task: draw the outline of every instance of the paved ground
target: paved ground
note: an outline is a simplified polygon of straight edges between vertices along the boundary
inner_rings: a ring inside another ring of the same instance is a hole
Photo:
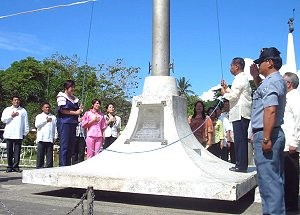
[[[162,196],[154,196],[112,192],[95,191],[94,214],[115,215],[165,215],[169,214],[176,215],[188,215],[197,214],[201,215],[224,214],[261,214],[261,208],[260,203],[254,202],[254,197],[253,192],[236,202],[209,200],[204,200],[185,198],[178,198]],[[28,184],[21,183],[21,173],[6,173],[4,167],[0,167],[0,214],[33,215],[45,215],[56,214],[54,215],[66,214],[80,201],[80,197],[87,191],[83,189],[66,188],[64,189],[54,187]],[[72,214],[82,214],[81,207],[78,207]],[[85,205],[84,208],[86,214],[86,201],[84,201]]]
[[[261,207],[260,203],[254,202],[254,192],[248,194],[236,202],[209,200],[202,200],[196,199],[160,196],[154,196],[112,192],[95,191],[94,214],[109,215],[192,215],[235,214],[256,215],[261,214]],[[87,191],[83,189],[66,188],[64,189],[54,187],[28,184],[21,183],[21,173],[6,173],[4,167],[0,167],[0,215],[8,214],[23,215],[62,215],[66,214],[80,201],[80,197]],[[80,206],[75,211],[69,214],[83,214]],[[87,204],[85,199],[84,204],[85,214],[87,214]]]

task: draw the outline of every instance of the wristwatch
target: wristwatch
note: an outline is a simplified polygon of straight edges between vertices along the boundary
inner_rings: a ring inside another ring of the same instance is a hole
[[[263,138],[263,143],[266,144],[271,140],[268,138]]]

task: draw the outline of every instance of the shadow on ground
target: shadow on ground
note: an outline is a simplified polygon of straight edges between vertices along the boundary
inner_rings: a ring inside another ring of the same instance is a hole
[[[20,177],[6,177],[4,178],[0,177],[0,182],[7,182],[11,180],[17,180],[22,179],[21,175]]]
[[[201,211],[214,212],[218,213],[241,214],[254,202],[254,198],[255,190],[253,189],[237,201],[231,201],[213,200],[193,198],[176,197],[164,196],[153,195],[139,194],[104,191],[94,190],[95,197],[95,201],[100,201],[120,203],[135,205],[139,205],[156,207],[180,209]],[[86,190],[77,188],[67,188],[63,189],[60,189],[47,192],[37,193],[35,195],[42,195],[58,197],[75,198],[80,199],[86,192]]]
[[[22,178],[21,174],[17,173],[13,174],[15,173],[6,173],[6,168],[4,169],[0,168],[0,172],[2,172],[6,175],[2,175],[2,173],[0,177],[0,182],[6,182],[15,181],[16,183],[19,182],[20,178],[21,180]]]

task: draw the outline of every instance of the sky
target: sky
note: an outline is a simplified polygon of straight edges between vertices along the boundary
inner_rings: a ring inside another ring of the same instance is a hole
[[[274,46],[282,52],[283,63],[286,63],[286,54],[288,34],[288,19],[293,17],[293,9],[295,9],[294,16],[295,20],[294,24],[295,30],[293,34],[295,47],[297,68],[300,69],[300,15],[300,0],[170,0],[171,7],[170,40],[170,61],[174,63],[174,70],[169,73],[176,78],[185,77],[191,85],[191,89],[199,96],[219,84],[222,78],[229,84],[234,80],[228,68],[233,57],[240,57],[254,59],[258,58],[261,48]],[[92,66],[100,64],[113,64],[118,57],[123,59],[126,67],[141,67],[139,87],[136,92],[136,96],[142,93],[144,78],[149,76],[148,67],[152,60],[152,0],[98,0],[94,2],[90,34],[89,47],[88,42],[92,2],[19,15],[0,19],[0,69],[7,69],[14,61],[18,61],[30,56],[40,61],[56,53],[69,56],[78,55],[84,65],[87,56],[87,63]],[[7,15],[48,7],[74,3],[82,0],[0,0],[0,17]],[[217,13],[219,18],[219,31],[218,24]]]

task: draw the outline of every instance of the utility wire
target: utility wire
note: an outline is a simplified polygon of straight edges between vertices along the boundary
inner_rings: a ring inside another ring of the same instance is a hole
[[[69,4],[57,5],[55,6],[47,7],[33,10],[22,12],[12,14],[3,16],[0,16],[0,19],[20,15],[37,12],[46,10],[55,9],[53,8],[67,7],[75,5],[83,4],[87,3],[92,2],[92,8],[91,12],[90,19],[89,27],[87,44],[85,60],[84,72],[82,86],[82,96],[81,98],[83,103],[85,103],[84,93],[85,87],[85,83],[87,68],[87,64],[89,52],[89,48],[91,32],[92,22],[93,18],[94,2],[97,0],[88,0],[84,1],[76,2]]]
[[[218,33],[219,49],[220,60],[221,72],[221,80],[223,80],[223,66],[222,51],[221,41],[220,26],[219,15],[219,11],[218,0],[216,0],[216,9],[217,19]]]
[[[49,10],[51,9],[63,7],[67,7],[80,4],[84,4],[90,2],[94,2],[97,0],[88,0],[84,1],[76,2],[69,4],[65,4],[54,6],[42,8],[28,11],[20,12],[8,15],[0,16],[0,19],[16,16],[25,14],[37,12],[45,10]]]

